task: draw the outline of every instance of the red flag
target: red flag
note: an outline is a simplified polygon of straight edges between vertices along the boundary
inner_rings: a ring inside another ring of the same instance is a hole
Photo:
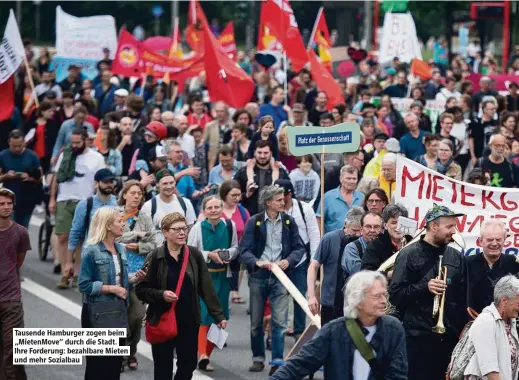
[[[428,64],[421,60],[416,58],[415,57],[412,61],[410,71],[412,74],[421,78],[427,80],[432,78],[432,69]]]
[[[2,104],[0,107],[0,122],[7,120],[11,118],[13,114],[15,103],[14,74],[3,83],[0,84],[0,99],[2,100]]]
[[[222,101],[234,108],[244,107],[251,99],[255,87],[252,78],[228,56],[210,30],[206,22],[202,28],[204,32],[203,36],[205,51],[205,59],[206,83],[211,101]]]
[[[329,111],[338,104],[345,103],[342,91],[340,87],[330,73],[319,61],[317,56],[313,50],[309,49],[308,54],[309,54],[310,62],[311,67],[310,68],[311,74],[313,79],[317,85],[320,91],[324,91],[327,95],[328,99],[327,107]]]
[[[261,22],[260,28],[267,27],[272,35],[283,47],[295,70],[299,71],[308,63],[309,58],[299,30],[298,25],[288,0],[266,0],[262,5],[260,20]]]
[[[321,7],[318,14],[314,28],[312,38],[312,42],[316,44],[320,60],[327,69],[331,71],[332,67],[332,59],[330,51],[331,47],[331,43],[329,31],[323,10],[323,7]]]
[[[234,28],[233,22],[231,20],[221,32],[218,38],[218,41],[227,55],[232,59],[236,59],[236,55],[237,51],[235,39]]]
[[[186,29],[186,38],[187,42],[193,51],[197,52],[197,54],[203,53],[204,45],[203,37],[204,35],[204,26],[208,28],[209,26],[207,19],[200,4],[198,0],[190,0],[189,4],[188,15],[188,25]]]

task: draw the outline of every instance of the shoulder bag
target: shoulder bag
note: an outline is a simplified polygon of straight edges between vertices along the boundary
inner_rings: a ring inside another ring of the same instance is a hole
[[[145,332],[146,340],[151,344],[161,344],[176,337],[178,333],[177,323],[175,310],[176,302],[175,300],[169,309],[163,313],[159,321],[156,325],[151,325],[147,320],[145,324]],[[175,292],[175,293],[179,298],[187,266],[189,253],[189,249],[186,244],[184,247],[184,255],[181,270]]]
[[[355,320],[351,319],[347,319],[345,321],[347,330],[357,349],[361,355],[366,361],[369,365],[373,374],[376,379],[384,379],[383,373],[380,361],[376,358],[372,348],[368,341],[367,341],[363,332],[359,325]]]
[[[126,300],[120,298],[116,296],[114,300],[93,302],[89,299],[88,304],[89,315],[92,328],[128,328],[128,316]],[[120,253],[117,252],[120,268],[119,279],[120,277],[120,286],[124,286],[123,277],[123,273],[124,269]]]

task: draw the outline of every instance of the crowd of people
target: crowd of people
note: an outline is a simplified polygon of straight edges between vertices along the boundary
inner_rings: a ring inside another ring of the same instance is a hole
[[[3,246],[0,286],[0,306],[3,335],[3,360],[8,379],[24,379],[24,367],[12,365],[12,328],[23,326],[19,270],[26,252],[31,249],[27,231],[33,211],[42,204],[53,220],[52,251],[58,290],[78,288],[83,296],[82,328],[96,327],[91,313],[107,301],[129,328],[130,357],[87,357],[85,379],[93,379],[101,372],[116,380],[124,370],[138,370],[137,349],[145,320],[155,326],[174,304],[179,334],[166,342],[152,344],[155,380],[173,378],[173,351],[177,355],[175,380],[190,380],[195,369],[212,373],[211,354],[215,345],[206,338],[211,324],[224,328],[231,322],[230,303],[245,303],[238,290],[246,272],[248,278],[252,372],[262,372],[268,362],[273,380],[296,379],[312,374],[324,365],[325,379],[443,379],[459,336],[470,316],[479,315],[470,330],[475,352],[466,371],[467,378],[513,379],[517,378],[517,318],[519,289],[515,279],[505,276],[519,272],[516,260],[502,255],[506,233],[504,226],[492,221],[481,227],[482,254],[467,258],[451,246],[458,214],[436,204],[426,216],[426,233],[417,241],[397,230],[398,218],[409,214],[404,205],[394,203],[397,158],[400,154],[451,178],[494,187],[516,187],[519,182],[518,84],[510,83],[508,95],[498,95],[489,76],[481,79],[479,92],[473,93],[464,64],[434,67],[431,81],[408,82],[408,66],[395,59],[387,68],[370,59],[363,62],[358,76],[339,81],[346,103],[329,106],[327,93],[316,87],[309,70],[288,71],[287,93],[280,79],[254,61],[254,54],[237,53],[239,65],[254,76],[257,90],[243,109],[231,109],[222,102],[211,102],[203,72],[185,84],[182,94],[176,81],[168,85],[151,77],[135,82],[112,75],[109,56],[98,63],[99,75],[93,80],[84,79],[79,67],[70,65],[67,78],[56,84],[47,51],[43,50],[30,70],[37,83],[35,95],[29,90],[24,69],[19,70],[18,99],[5,149],[0,153],[0,236]],[[353,121],[361,125],[361,144],[356,152],[291,156],[285,127],[331,126]],[[303,295],[307,295],[310,311],[321,316],[322,330],[292,359],[285,363],[285,335],[299,339],[306,329],[306,315],[271,270],[274,264],[280,267]],[[434,333],[433,300],[441,293],[446,298],[443,315],[446,333]],[[445,102],[445,109],[434,125],[424,109],[428,99]],[[359,331],[377,355],[374,362],[358,347]],[[410,108],[402,113],[394,108],[395,98],[413,98]],[[487,337],[489,324],[500,337],[495,346],[486,345]],[[382,264],[400,251],[392,269],[378,272]],[[443,264],[450,270],[446,281],[436,277]],[[390,302],[392,316],[384,315]]]

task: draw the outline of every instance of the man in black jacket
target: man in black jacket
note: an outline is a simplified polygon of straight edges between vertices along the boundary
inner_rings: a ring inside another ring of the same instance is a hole
[[[399,310],[403,311],[403,324],[406,334],[409,370],[409,379],[434,380],[445,378],[446,370],[460,333],[467,320],[466,303],[465,258],[455,249],[448,246],[456,232],[456,217],[463,216],[450,210],[447,207],[436,205],[426,213],[426,233],[419,241],[404,248],[397,257],[390,289],[390,302]],[[439,317],[433,317],[433,307],[436,295],[442,295],[446,297],[443,311],[438,312]],[[443,269],[447,269],[446,279],[437,279],[440,265]],[[435,327],[443,321],[447,331],[435,332]]]
[[[503,254],[503,250],[506,237],[506,229],[502,222],[495,220],[489,220],[482,225],[481,230],[480,242],[482,249],[482,253],[473,255],[466,258],[466,262],[468,277],[467,281],[468,289],[468,306],[472,309],[470,312],[473,317],[482,312],[484,308],[492,303],[495,284],[503,277],[509,274],[515,274],[519,273],[519,265],[514,254]]]

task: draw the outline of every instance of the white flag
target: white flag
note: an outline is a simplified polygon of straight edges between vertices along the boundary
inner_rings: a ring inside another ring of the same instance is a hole
[[[16,20],[13,10],[11,8],[9,17],[4,34],[0,47],[0,85],[6,81],[16,72],[23,60],[25,51]]]
[[[390,62],[394,57],[398,57],[400,61],[408,63],[414,58],[422,59],[420,47],[416,33],[415,24],[411,14],[409,13],[393,13],[389,12],[385,14],[382,37],[379,54],[379,62],[383,64]]]

